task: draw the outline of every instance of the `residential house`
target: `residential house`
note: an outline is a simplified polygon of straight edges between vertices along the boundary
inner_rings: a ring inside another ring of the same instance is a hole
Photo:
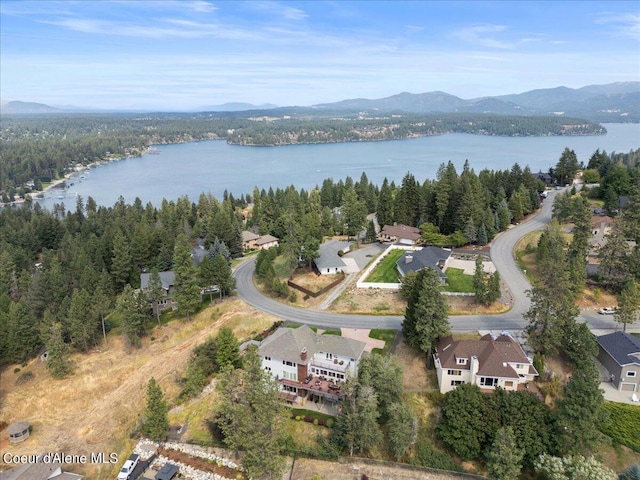
[[[446,276],[444,272],[448,261],[451,256],[451,249],[447,249],[431,246],[427,246],[418,250],[405,252],[403,256],[398,259],[396,263],[396,267],[401,278],[411,271],[416,272],[425,268],[431,268],[436,271],[442,284],[446,283]]]
[[[279,245],[279,239],[271,235],[265,235],[261,236],[254,233],[250,231],[244,231],[241,233],[242,241],[242,245],[243,251],[254,250],[268,249]]]
[[[418,244],[421,236],[420,231],[418,228],[396,223],[392,225],[385,225],[382,229],[378,236],[378,241],[385,243],[398,243],[404,245],[414,245]]]
[[[159,311],[163,311],[173,306],[171,298],[171,294],[174,288],[175,280],[175,273],[172,271],[165,271],[163,272],[159,272],[161,282],[164,293],[164,298],[152,305],[154,316]],[[140,281],[142,291],[148,290],[149,287],[150,273],[142,273],[140,276]]]
[[[260,250],[264,249],[268,249],[273,247],[277,247],[279,244],[279,239],[271,235],[263,235],[258,238],[255,242],[255,247]]]
[[[339,253],[341,250],[344,254],[350,250],[350,243],[346,241],[330,240],[320,245],[319,250],[319,256],[313,260],[313,265],[315,269],[319,274],[323,275],[340,273],[344,271],[346,267],[346,263],[342,259]]]
[[[439,342],[434,355],[434,359],[440,392],[445,393],[454,389],[458,385],[465,383],[477,384],[481,389],[494,390],[499,387],[507,391],[515,391],[521,388],[528,388],[528,382],[532,382],[538,373],[533,365],[532,359],[528,358],[520,345],[508,333],[504,332],[498,336],[487,334],[479,340],[457,340],[450,336],[445,337]]]
[[[25,463],[21,465],[2,472],[0,472],[0,480],[82,480],[83,476],[62,470],[62,464],[57,461],[51,461],[47,457],[46,459],[41,455],[39,455],[36,462],[30,463]]]
[[[619,391],[624,391],[635,392],[640,391],[640,338],[633,336],[621,331],[620,331],[596,337],[599,350],[597,358],[600,362],[609,372],[611,381]]]
[[[357,376],[358,364],[362,357],[366,344],[359,341],[335,335],[320,335],[304,324],[298,328],[280,328],[261,342],[258,351],[264,369],[270,372],[277,380],[283,395],[289,402],[303,404],[306,400],[335,402],[342,399],[341,385],[349,377]]]
[[[250,231],[241,231],[241,235],[242,247],[243,251],[251,250],[255,248],[255,242],[260,236]]]
[[[540,170],[538,173],[532,173],[532,176],[537,179],[541,181],[546,185],[544,186],[549,186],[554,185],[554,181],[552,177],[549,173],[545,173]]]

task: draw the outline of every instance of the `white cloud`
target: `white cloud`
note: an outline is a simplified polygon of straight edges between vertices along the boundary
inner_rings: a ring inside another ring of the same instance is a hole
[[[496,39],[496,35],[506,31],[507,27],[503,25],[478,25],[473,27],[462,28],[452,32],[451,36],[473,45],[499,49],[515,49],[515,44]]]
[[[607,24],[613,26],[613,32],[618,36],[630,38],[637,41],[640,40],[640,14],[631,14],[619,15],[606,13],[595,20],[595,24]]]

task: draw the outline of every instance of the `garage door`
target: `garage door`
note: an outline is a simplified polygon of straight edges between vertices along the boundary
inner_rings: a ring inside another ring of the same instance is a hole
[[[633,392],[635,391],[636,385],[632,383],[622,383],[621,386],[620,390],[622,391]]]

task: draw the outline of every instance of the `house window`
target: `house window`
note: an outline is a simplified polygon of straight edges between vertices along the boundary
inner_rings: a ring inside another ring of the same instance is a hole
[[[505,381],[504,383],[504,387],[507,388],[512,388],[513,386],[513,381]]]
[[[292,362],[283,360],[283,364],[289,366],[296,366],[296,364]]]
[[[628,371],[626,374],[627,377],[636,377],[636,371]]]
[[[297,381],[297,373],[293,373],[285,371],[283,371],[283,378],[291,380]]]
[[[332,359],[333,357],[334,356],[330,353],[326,353],[326,359]]]
[[[498,382],[498,378],[488,377],[481,377],[480,380],[480,385],[483,386],[488,387],[492,387],[497,386]]]
[[[460,365],[466,365],[467,361],[467,359],[465,358],[457,358],[457,364]]]
[[[266,357],[265,355],[264,360],[268,361],[271,361],[271,357],[267,356]]]
[[[452,385],[450,386],[455,386],[463,384],[464,382],[460,380],[452,380],[450,384]]]
[[[448,369],[447,374],[449,375],[458,376],[462,375],[462,371],[460,370]]]

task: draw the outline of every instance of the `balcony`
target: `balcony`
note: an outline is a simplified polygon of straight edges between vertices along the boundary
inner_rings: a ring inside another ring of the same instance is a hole
[[[331,360],[314,357],[311,361],[311,367],[321,368],[344,374],[348,369],[350,365],[350,361],[338,361],[337,359]]]

